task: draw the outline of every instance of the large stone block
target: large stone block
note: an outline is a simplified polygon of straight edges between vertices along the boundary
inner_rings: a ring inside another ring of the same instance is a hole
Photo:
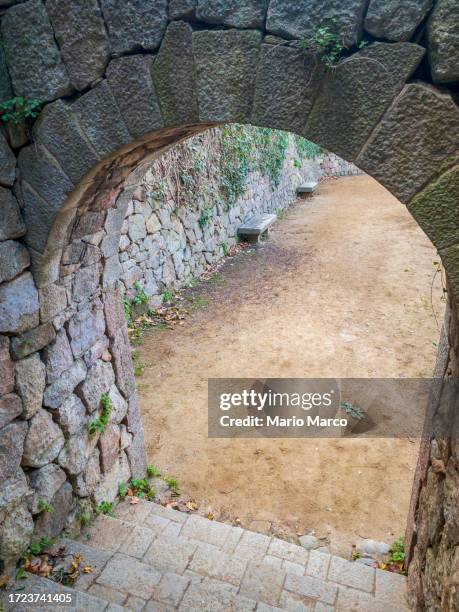
[[[305,127],[305,134],[307,138],[350,161],[355,159],[387,108],[416,68],[424,55],[424,48],[410,43],[374,43],[351,57],[340,65],[337,69],[327,76]]]
[[[169,18],[172,20],[189,19],[193,17],[195,13],[196,8],[197,0],[169,0]]]
[[[197,18],[211,24],[221,24],[227,26],[241,29],[246,28],[256,28],[263,29],[268,5],[268,0],[246,0],[242,2],[238,0],[197,0],[197,7],[196,14]]]
[[[126,324],[126,318],[124,312],[121,295],[117,289],[113,288],[105,293],[104,300],[105,315],[107,330],[107,332],[110,338],[114,337],[119,329]]]
[[[52,513],[42,512],[35,521],[34,532],[34,538],[55,538],[61,534],[65,526],[68,517],[71,511],[73,504],[73,491],[70,482],[65,482],[60,488],[50,502],[54,510]]]
[[[75,273],[72,285],[72,296],[75,303],[80,303],[89,299],[98,289],[100,282],[101,267],[99,263],[97,263],[84,267],[80,267]]]
[[[0,333],[21,333],[38,325],[39,321],[39,313],[38,292],[35,286],[32,276],[29,271],[13,280],[0,286]]]
[[[163,126],[163,122],[157,96],[152,82],[151,67],[153,59],[151,56],[137,55],[112,60],[107,69],[107,79],[131,136],[136,139]]]
[[[111,340],[110,345],[111,352],[113,356],[113,364],[116,376],[116,381],[119,388],[125,398],[129,398],[135,389],[135,381],[130,346],[126,326],[122,326]]]
[[[456,166],[432,182],[411,201],[408,207],[410,212],[437,248],[442,248],[459,243],[459,166]]]
[[[34,125],[33,132],[35,141],[43,144],[59,163],[66,174],[73,183],[77,184],[98,162],[99,158],[90,142],[84,134],[71,110],[70,104],[57,100],[43,109]]]
[[[131,444],[127,447],[126,451],[129,461],[132,478],[144,478],[147,470],[147,463],[148,465],[146,448],[143,429],[140,429],[133,437]]]
[[[420,84],[411,84],[406,87],[389,110],[355,162],[361,169],[369,173],[403,202],[408,202],[432,177],[453,164],[457,153],[457,144],[459,140],[459,109],[455,104],[450,95],[440,92],[431,87]]]
[[[440,256],[448,277],[449,283],[456,301],[459,301],[459,244],[455,244],[444,248],[439,251]]]
[[[85,380],[79,389],[79,394],[88,409],[91,413],[96,411],[100,406],[101,396],[109,391],[115,381],[115,376],[111,364],[101,361],[99,361],[89,369]]]
[[[39,289],[40,311],[40,318],[43,323],[52,319],[67,307],[67,294],[65,286],[53,283]]]
[[[69,321],[68,330],[71,341],[72,350],[75,357],[79,357],[89,350],[105,332],[105,324],[103,311],[93,307],[76,313]]]
[[[340,0],[271,0],[267,16],[266,29],[273,34],[290,39],[308,39],[313,38],[319,28],[328,27],[342,38],[346,44],[351,45],[356,43],[361,35],[364,17],[367,6],[367,0],[348,0],[344,3]]]
[[[16,474],[20,465],[23,452],[24,442],[27,431],[27,423],[15,421],[8,425],[0,431],[0,483],[1,485],[15,474]]]
[[[66,442],[59,455],[58,460],[60,466],[67,472],[72,475],[80,474],[85,468],[89,457],[96,446],[98,439],[98,434],[90,435],[87,429],[84,429],[69,438]]]
[[[196,75],[193,51],[192,30],[190,26],[183,22],[177,22],[169,25],[157,56],[152,67],[152,77],[159,101],[163,120],[165,125],[177,125],[196,122],[199,118],[196,85]]]
[[[104,80],[91,90],[76,100],[71,107],[77,117],[84,132],[99,156],[105,157],[124,145],[130,142],[131,138],[107,81]]]
[[[7,516],[15,506],[22,501],[32,502],[33,492],[29,487],[26,477],[23,470],[20,467],[13,476],[4,482],[2,484],[0,491],[0,525],[4,521]]]
[[[21,554],[28,548],[34,527],[33,520],[26,503],[22,503],[14,508],[12,512],[7,514],[5,520],[0,527],[0,558],[6,570],[14,571],[16,563]]]
[[[324,70],[315,57],[302,50],[290,47],[262,44],[261,49],[256,81],[255,93],[251,120],[253,124],[301,133],[313,104]]]
[[[427,25],[429,58],[433,80],[437,83],[446,83],[459,80],[459,5],[456,0],[438,0],[430,17]]]
[[[54,463],[50,463],[41,468],[35,470],[31,470],[28,474],[29,483],[34,492],[31,510],[33,514],[39,513],[39,501],[43,500],[49,503],[67,479],[64,471],[59,466]]]
[[[58,425],[54,422],[50,413],[45,410],[41,409],[31,418],[24,446],[24,451],[22,460],[22,464],[26,466],[39,468],[53,461],[59,454],[64,444],[64,437]]]
[[[67,335],[64,329],[61,329],[57,334],[53,342],[48,345],[43,351],[42,355],[46,368],[47,382],[50,384],[56,381],[64,371],[68,370],[73,365],[73,355]]]
[[[9,241],[0,242],[0,283],[11,280],[20,274],[23,270],[29,266],[30,262],[29,254],[26,248],[19,242],[8,240]]]
[[[11,345],[11,353],[15,359],[22,359],[43,348],[49,344],[54,338],[56,334],[52,323],[45,323],[19,336],[12,338]]]
[[[73,392],[76,387],[86,377],[86,367],[82,359],[78,359],[67,371],[63,373],[57,381],[47,387],[44,394],[43,402],[45,406],[54,409],[58,409],[62,404]]]
[[[15,178],[16,158],[11,150],[5,137],[1,131],[0,134],[0,185],[9,186],[13,185]]]
[[[392,41],[409,41],[416,29],[432,6],[434,0],[371,0],[368,9],[365,20],[365,29],[371,34],[377,38],[386,39]]]
[[[0,187],[0,240],[4,240],[18,238],[25,234],[26,230],[17,201],[11,190]]]
[[[103,472],[105,473],[109,472],[112,467],[115,463],[117,461],[120,449],[120,426],[111,423],[100,437],[99,442],[101,467]],[[143,476],[145,476],[145,472],[144,470]]]
[[[253,97],[254,89],[261,38],[261,33],[255,30],[238,31],[233,29],[218,31],[198,31],[193,33],[193,45],[196,69],[198,89],[198,100],[199,112],[201,121],[211,121],[220,122],[249,120]]]
[[[92,494],[100,481],[101,477],[100,465],[99,454],[100,456],[99,450],[95,448],[87,461],[85,469],[83,472],[76,476],[75,481],[76,493],[81,497],[88,497]]]
[[[31,0],[9,8],[3,18],[1,24],[2,37],[9,71],[16,95],[47,101],[72,93],[72,87],[66,70],[61,58],[54,36],[53,30],[44,5],[40,0]]]
[[[96,503],[99,504],[104,501],[111,502],[115,500],[118,494],[118,488],[120,483],[125,483],[130,480],[131,474],[128,461],[125,453],[121,451],[118,459],[111,469],[104,477],[94,492],[93,496]]]
[[[109,33],[111,49],[114,54],[119,55],[142,50],[154,50],[159,47],[167,24],[168,14],[168,0],[131,0],[127,3],[123,0],[101,0],[103,14]]]
[[[7,425],[22,413],[22,405],[21,398],[17,395],[12,393],[4,395],[0,399],[0,429]]]
[[[111,422],[119,424],[123,421],[128,411],[128,404],[126,400],[122,397],[117,388],[116,385],[112,385],[109,392],[109,396],[112,403],[112,412],[110,418]]]
[[[72,394],[66,399],[63,402],[55,412],[55,418],[64,433],[71,435],[75,434],[82,430],[87,425],[88,421],[86,414],[86,409],[83,403],[78,396]]]
[[[46,382],[46,369],[38,353],[32,355],[15,363],[16,388],[22,399],[23,409],[23,418],[29,419],[41,408],[44,390]]]
[[[72,84],[78,90],[83,90],[97,79],[103,76],[109,57],[109,41],[102,15],[97,0],[68,0],[64,3],[59,0],[48,0],[46,6],[64,62]]]
[[[0,336],[0,395],[10,393],[14,388],[14,367],[13,362],[10,356],[10,342],[8,337],[4,336]]]

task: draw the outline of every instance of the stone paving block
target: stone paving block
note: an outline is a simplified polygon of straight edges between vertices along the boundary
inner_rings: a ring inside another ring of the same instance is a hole
[[[181,523],[176,523],[171,521],[163,531],[162,534],[165,536],[178,537],[180,534],[182,527]]]
[[[295,612],[312,612],[315,610],[315,606],[319,603],[312,599],[307,597],[285,591],[281,592],[280,604],[281,608],[288,611]],[[328,608],[327,604],[321,604],[327,606]]]
[[[363,590],[369,592],[373,591],[375,579],[375,569],[364,565],[349,561],[340,557],[332,556],[328,576],[328,580],[335,582],[351,587]]]
[[[332,606],[328,605],[321,602],[318,602],[315,607],[314,610],[314,612],[332,612],[336,609]]]
[[[122,502],[117,506],[116,513],[118,518],[126,522],[137,524],[137,523],[142,524],[143,520],[150,512],[148,503],[141,502],[138,504],[131,505],[127,500]]]
[[[293,562],[306,565],[308,561],[309,553],[307,550],[300,546],[275,538],[273,538],[269,546],[268,554]]]
[[[187,588],[190,583],[190,579],[170,572],[166,572],[161,579],[161,580],[155,590],[154,599],[172,605],[177,606],[182,598]]]
[[[125,606],[125,607],[134,612],[139,612],[145,608],[146,603],[143,599],[138,597],[130,596],[127,600]]]
[[[263,564],[249,563],[241,583],[240,594],[249,598],[274,606],[278,605],[285,577],[285,572],[276,568]]]
[[[93,548],[80,542],[64,538],[59,543],[65,546],[65,554],[73,555],[80,554],[82,559],[82,567],[89,566],[92,568],[92,572],[87,574],[83,573],[80,574],[77,585],[79,589],[88,590],[90,586],[100,574],[108,561],[111,557],[112,553],[107,551],[99,550]],[[101,595],[94,594],[104,599]]]
[[[270,544],[271,538],[263,534],[252,532],[244,531],[239,542],[236,547],[234,552],[235,556],[252,561],[261,561],[266,553]]]
[[[376,581],[375,596],[377,600],[387,601],[388,603],[396,601],[405,602],[407,594],[407,580],[405,576],[391,572],[378,569],[376,569]]]
[[[331,584],[310,576],[300,576],[293,574],[287,574],[285,582],[285,590],[290,591],[308,597],[320,600],[326,603],[332,604],[334,603],[337,591],[337,585]]]
[[[327,576],[327,573],[331,557],[330,555],[315,550],[311,550],[309,554],[309,560],[306,569],[306,574],[320,579],[325,580]]]
[[[163,571],[173,571],[182,574],[187,567],[191,558],[196,551],[197,545],[182,538],[167,538],[160,535],[153,542],[145,555],[143,560],[153,566],[157,569]]]
[[[88,593],[94,596],[107,601],[115,604],[122,605],[126,602],[127,597],[126,593],[122,593],[115,589],[98,584],[94,584],[88,589]],[[79,579],[76,587],[81,588],[80,581]]]
[[[262,603],[258,603],[257,608],[257,612],[279,612],[283,609],[282,608],[270,606],[266,604]]]
[[[148,600],[153,595],[156,585],[160,582],[161,574],[150,566],[135,559],[122,554],[116,553],[109,561],[101,575],[97,580],[98,584],[120,590],[135,596],[139,596]]]
[[[304,575],[305,571],[305,569],[303,565],[289,561],[284,559],[282,562],[281,566],[284,571],[287,572],[300,575]]]
[[[200,546],[194,555],[192,560],[189,565],[190,570],[200,574],[238,586],[240,583],[247,564],[245,560],[232,557],[218,550],[209,551],[207,547]]]
[[[160,533],[164,531],[171,522],[167,519],[150,513],[144,517],[142,522],[143,526],[147,527],[151,530],[157,533]]]
[[[195,583],[190,585],[186,592],[179,609],[181,611],[201,610],[204,612],[214,612],[218,610],[236,610],[242,612],[256,609],[256,601],[237,595],[234,587],[218,581],[209,580],[205,580],[201,583]]]
[[[189,515],[186,513],[175,510],[171,508],[166,508],[158,504],[153,503],[149,502],[149,503],[146,502],[147,507],[151,513],[178,523],[185,523]]]
[[[339,586],[338,596],[336,604],[336,610],[342,612],[348,612],[352,609],[352,612],[367,612],[371,610],[371,612],[402,612],[403,608],[401,608],[398,602],[388,607],[387,603],[376,600],[372,595],[355,589]]]
[[[147,528],[139,526],[135,526],[133,530],[129,534],[127,538],[124,542],[122,548],[123,553],[141,559],[144,555],[151,544],[156,534],[155,532]]]
[[[224,545],[225,542],[230,533],[231,529],[229,525],[213,521],[209,522],[209,520],[197,515],[191,515],[188,518],[182,529],[181,535],[184,537],[202,541],[219,547]]]
[[[242,528],[238,527],[232,526],[229,534],[224,544],[221,548],[222,552],[226,552],[228,554],[232,554],[240,540],[242,535],[244,532]]]
[[[116,552],[135,528],[131,525],[114,517],[100,515],[95,523],[87,529],[81,537],[82,540],[89,542],[91,547],[108,551]]]
[[[265,555],[263,559],[263,563],[265,563],[274,567],[280,568],[282,567],[283,559],[270,555]]]

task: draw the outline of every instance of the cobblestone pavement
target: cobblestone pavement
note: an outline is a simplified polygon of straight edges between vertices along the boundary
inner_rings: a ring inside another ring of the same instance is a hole
[[[95,612],[125,610],[141,611],[197,610],[214,611],[222,610],[271,612],[279,610],[326,612],[334,610],[347,611],[395,612],[408,610],[405,600],[406,579],[402,576],[380,570],[314,550],[310,551],[285,541],[194,515],[189,515],[148,502],[141,502],[135,505],[124,502],[117,507],[116,518],[101,515],[78,541],[62,540],[69,554],[81,553],[84,565],[90,565],[93,571],[80,577],[74,589],[69,589],[43,578],[30,577],[21,582],[21,593],[75,593],[75,602],[69,609]],[[6,610],[41,610],[45,608],[23,604],[9,606]]]

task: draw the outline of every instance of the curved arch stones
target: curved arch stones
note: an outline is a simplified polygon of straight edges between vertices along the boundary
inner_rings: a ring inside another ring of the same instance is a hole
[[[457,301],[459,294],[459,114],[456,95],[459,78],[458,5],[454,0],[385,1],[379,0],[226,0],[47,0],[30,0],[18,4],[11,0],[0,21],[4,46],[0,53],[0,94],[3,100],[19,94],[45,102],[30,137],[10,128],[0,136],[0,259],[0,300],[1,488],[14,493],[0,497],[0,556],[7,565],[34,534],[58,533],[90,497],[97,502],[114,495],[119,482],[145,471],[145,449],[125,326],[116,283],[119,274],[114,255],[126,207],[125,184],[134,170],[172,144],[212,125],[239,122],[293,131],[352,161],[375,178],[405,204],[438,249],[448,275],[450,308],[444,335],[446,351],[440,351],[437,373],[458,375]],[[409,570],[412,602],[420,607],[457,606],[457,584],[446,578],[459,570],[458,542],[459,508],[458,456],[455,446],[434,444],[423,449],[414,488],[408,535]],[[325,25],[334,28],[354,51],[336,70],[328,71],[298,43]],[[101,393],[109,392],[116,411],[110,430],[100,437],[90,437],[83,426],[97,412]],[[37,495],[46,495],[59,509],[51,525],[36,509]],[[433,470],[431,456],[444,464],[444,471]],[[370,44],[358,49],[364,35]]]

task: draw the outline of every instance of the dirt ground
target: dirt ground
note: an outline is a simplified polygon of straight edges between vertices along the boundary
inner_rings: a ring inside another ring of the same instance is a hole
[[[296,202],[275,225],[269,240],[257,248],[228,259],[218,276],[193,290],[198,307],[180,328],[148,331],[139,350],[141,360],[152,364],[137,381],[150,460],[166,473],[178,477],[183,498],[195,500],[201,511],[210,512],[219,520],[238,520],[245,527],[290,538],[307,532],[330,539],[332,553],[349,554],[350,546],[362,536],[390,542],[404,533],[417,449],[416,439],[250,439],[224,440],[207,438],[207,379],[213,377],[429,377],[433,366],[443,308],[440,275],[434,279],[436,251],[404,207],[369,176],[359,176],[326,181],[313,198]]]

